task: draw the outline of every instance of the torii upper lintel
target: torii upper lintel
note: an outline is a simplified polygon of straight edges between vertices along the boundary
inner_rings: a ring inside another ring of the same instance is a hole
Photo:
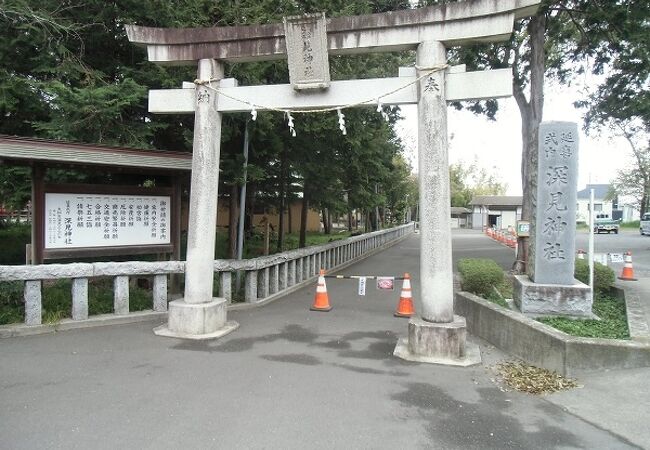
[[[327,19],[327,37],[329,54],[363,53],[415,49],[420,42],[434,40],[441,42],[446,46],[465,45],[474,42],[493,42],[507,39],[511,33],[513,20],[532,15],[536,10],[541,0],[473,0],[422,8],[366,15]],[[212,59],[244,62],[287,58],[283,23],[275,24],[225,27],[191,28],[157,28],[127,25],[126,29],[129,40],[134,43],[146,46],[149,60],[161,64],[192,64],[201,59]]]

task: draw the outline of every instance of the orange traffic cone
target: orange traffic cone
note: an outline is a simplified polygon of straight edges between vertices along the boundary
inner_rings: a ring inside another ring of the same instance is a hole
[[[325,275],[325,270],[321,269],[320,274],[318,279],[318,283],[314,302],[310,310],[315,311],[321,311],[326,312],[331,310],[332,308],[329,303],[328,293],[327,292],[324,275]]]
[[[409,318],[415,314],[412,298],[411,286],[410,279],[410,275],[405,272],[404,277],[403,285],[396,311],[394,314],[395,317],[402,317]]]
[[[631,253],[630,251],[625,253],[624,260],[624,266],[621,274],[618,278],[621,280],[630,281],[638,281],[634,276]]]

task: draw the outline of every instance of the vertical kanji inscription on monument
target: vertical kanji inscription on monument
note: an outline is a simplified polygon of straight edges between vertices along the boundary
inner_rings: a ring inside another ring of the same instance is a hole
[[[539,127],[537,207],[535,244],[536,248],[533,278],[534,283],[569,285],[574,284],[575,236],[578,165],[578,141],[577,124],[570,122],[544,122]]]

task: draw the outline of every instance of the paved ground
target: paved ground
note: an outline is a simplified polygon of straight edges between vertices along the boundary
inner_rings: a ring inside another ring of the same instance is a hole
[[[240,329],[221,340],[200,343],[157,337],[150,333],[154,323],[71,331],[51,335],[9,339],[0,342],[0,448],[15,449],[56,448],[443,448],[570,448],[611,449],[650,446],[647,423],[650,401],[645,383],[650,372],[643,370],[611,375],[604,373],[581,377],[586,388],[544,398],[513,392],[503,392],[493,382],[489,365],[506,356],[482,342],[484,365],[464,369],[403,362],[391,356],[397,337],[406,331],[406,320],[392,317],[399,293],[368,290],[368,297],[356,297],[356,285],[350,280],[329,280],[328,289],[334,309],[329,313],[309,312],[314,288],[301,290],[261,309],[233,312],[228,316],[240,322]],[[415,235],[395,247],[344,270],[348,274],[400,274],[408,270],[417,279],[419,241]],[[468,233],[455,240],[455,249],[484,247],[505,259],[504,249],[477,234]],[[417,298],[420,289],[416,281],[413,292]],[[617,420],[606,420],[617,411]]]
[[[619,234],[594,234],[595,253],[623,253],[631,250],[635,272],[635,275],[650,278],[650,236],[641,236],[638,230],[626,229],[621,229]],[[576,249],[588,250],[588,231],[579,231],[576,235]],[[610,263],[610,266],[620,275],[623,264]]]

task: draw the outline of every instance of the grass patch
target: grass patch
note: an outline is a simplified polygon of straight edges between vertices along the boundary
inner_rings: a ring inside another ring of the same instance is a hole
[[[485,298],[490,301],[496,304],[505,308],[510,309],[510,307],[505,299],[509,299],[513,298],[513,289],[512,282],[509,280],[505,279],[493,287],[493,290]]]
[[[593,304],[593,311],[601,320],[584,319],[586,320],[554,317],[539,318],[538,321],[573,336],[593,338],[624,339],[630,339],[627,323],[625,303],[624,299],[617,298],[609,294],[598,293]]]
[[[620,228],[626,229],[630,229],[639,230],[640,226],[640,222],[639,220],[635,220],[635,221],[624,222],[620,224]]]

